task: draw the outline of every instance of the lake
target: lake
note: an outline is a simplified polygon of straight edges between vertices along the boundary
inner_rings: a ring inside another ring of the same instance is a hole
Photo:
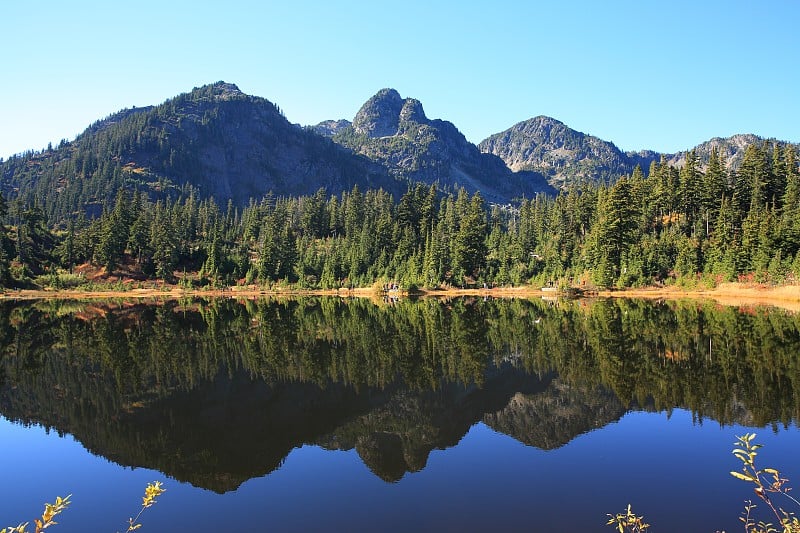
[[[557,301],[477,298],[374,301],[367,299],[303,298],[287,300],[222,299],[137,302],[46,301],[0,302],[0,527],[33,520],[55,496],[71,494],[73,502],[51,531],[123,531],[138,511],[145,484],[160,479],[168,491],[141,516],[142,531],[609,531],[607,516],[630,505],[659,531],[739,531],[744,500],[755,498],[751,487],[728,474],[741,466],[731,452],[736,436],[755,431],[764,447],[758,457],[761,467],[776,467],[800,487],[800,430],[800,317],[780,309],[723,307],[713,303],[590,299]],[[789,501],[775,500],[789,510],[799,511]],[[756,516],[769,519],[762,503]]]

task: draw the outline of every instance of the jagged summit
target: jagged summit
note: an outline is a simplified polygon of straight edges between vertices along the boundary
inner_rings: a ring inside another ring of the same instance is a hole
[[[387,88],[381,90],[364,103],[355,116],[352,123],[353,130],[358,134],[373,138],[393,136],[397,134],[400,126],[401,114],[405,106],[406,102],[395,89]]]
[[[715,137],[694,147],[693,149],[700,162],[702,169],[710,157],[711,151],[715,149],[727,168],[732,169],[737,169],[741,163],[744,156],[745,149],[751,144],[758,144],[766,140],[753,134],[736,134],[729,137]],[[667,163],[676,166],[683,166],[687,151],[682,151],[675,154],[665,156]]]
[[[353,120],[352,125],[354,132],[360,135],[365,135],[370,138],[377,138],[401,135],[415,125],[425,125],[431,123],[426,116],[421,102],[413,98],[402,98],[395,89],[388,88],[381,90],[364,104],[357,113]]]
[[[431,120],[426,116],[421,102],[413,98],[403,98],[395,89],[387,88],[381,90],[366,101],[356,114],[350,127],[337,128],[332,136],[335,141],[387,168],[391,174],[404,179],[438,185],[445,188],[463,187],[471,192],[480,191],[489,201],[504,202],[524,196],[531,197],[539,192],[553,192],[541,175],[533,172],[516,173],[509,170],[498,157],[482,153],[450,122],[437,119]],[[315,131],[323,133],[331,131],[332,121],[326,121],[314,127]]]

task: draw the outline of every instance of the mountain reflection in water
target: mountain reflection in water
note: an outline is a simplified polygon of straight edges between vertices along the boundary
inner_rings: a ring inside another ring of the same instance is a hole
[[[312,298],[292,300],[205,300],[144,303],[49,302],[0,304],[0,414],[13,421],[38,424],[75,435],[90,451],[126,466],[142,466],[217,492],[233,491],[247,480],[277,470],[292,449],[307,444],[356,452],[375,475],[390,483],[425,467],[431,450],[454,446],[478,421],[529,446],[554,450],[579,435],[617,420],[629,409],[668,410],[679,407],[723,424],[788,425],[800,415],[800,340],[797,317],[781,311],[724,309],[709,303],[656,303],[620,300],[582,300],[553,303],[525,300],[402,300],[390,306],[362,299]]]

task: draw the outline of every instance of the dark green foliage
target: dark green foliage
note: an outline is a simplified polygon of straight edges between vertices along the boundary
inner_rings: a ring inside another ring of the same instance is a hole
[[[287,197],[269,194],[242,207],[229,200],[223,212],[213,198],[203,199],[190,187],[176,197],[154,200],[145,193],[118,188],[113,202],[103,206],[94,219],[72,214],[62,223],[50,224],[40,204],[0,201],[0,281],[5,287],[90,261],[108,273],[174,281],[176,272],[190,273],[192,278],[215,285],[295,283],[312,288],[342,288],[396,282],[405,287],[527,284],[626,286],[658,283],[736,280],[738,276],[765,282],[791,282],[800,272],[800,173],[793,145],[765,144],[747,148],[741,170],[731,178],[713,151],[705,172],[690,151],[683,168],[677,170],[663,161],[651,165],[647,176],[638,167],[612,184],[572,186],[555,197],[540,195],[514,206],[486,205],[481,196],[461,190],[444,194],[435,186],[412,184],[398,200],[384,189],[359,189],[330,196],[323,187],[310,196]]]
[[[7,235],[7,229],[6,222],[8,214],[8,206],[2,193],[0,191],[0,286],[6,286],[10,281],[10,270],[11,242]]]
[[[466,193],[462,192],[459,199],[463,196],[464,200],[457,203],[459,221],[453,244],[453,261],[455,269],[455,279],[458,283],[462,277],[476,278],[481,274],[484,267],[487,250],[486,241],[486,215],[482,198],[476,193],[466,206]]]

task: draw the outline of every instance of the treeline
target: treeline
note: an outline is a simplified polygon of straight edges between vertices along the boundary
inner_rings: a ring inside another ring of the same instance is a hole
[[[741,166],[735,172],[726,170],[716,150],[703,171],[695,152],[689,152],[681,169],[662,162],[652,163],[646,176],[639,168],[610,185],[592,184],[571,187],[554,198],[542,195],[521,202],[519,206],[487,206],[479,194],[443,193],[434,186],[414,184],[397,201],[386,191],[357,189],[331,197],[321,188],[315,195],[289,198],[268,196],[241,209],[230,203],[223,209],[211,199],[201,199],[190,189],[174,202],[168,198],[153,201],[144,193],[119,190],[115,202],[94,219],[82,215],[49,225],[41,205],[0,201],[0,278],[6,287],[35,279],[56,283],[77,265],[88,263],[116,272],[196,285],[266,284],[283,283],[319,288],[365,286],[390,279],[408,287],[437,287],[443,285],[554,283],[565,285],[633,286],[665,282],[718,282],[743,278],[766,282],[792,281],[800,272],[800,175],[795,147],[776,143],[747,146]]]

